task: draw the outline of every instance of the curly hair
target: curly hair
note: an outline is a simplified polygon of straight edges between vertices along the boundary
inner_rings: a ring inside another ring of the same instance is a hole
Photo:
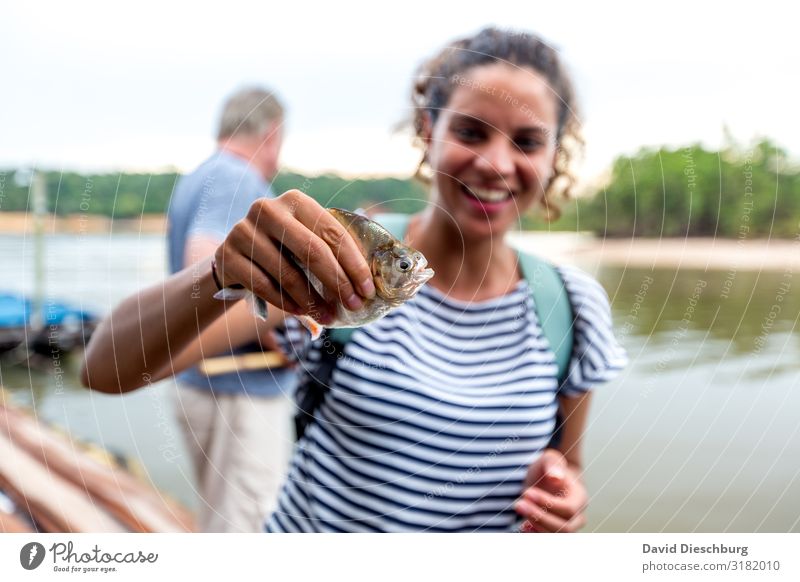
[[[542,201],[545,218],[551,221],[559,218],[560,212],[554,200],[559,196],[568,200],[572,195],[576,180],[573,170],[574,161],[582,154],[584,143],[577,114],[576,98],[571,82],[556,50],[532,33],[508,31],[490,27],[482,30],[475,35],[454,41],[437,54],[419,66],[412,89],[413,123],[416,140],[420,145],[427,114],[434,125],[440,111],[447,105],[454,89],[458,76],[473,68],[501,62],[520,67],[528,67],[543,75],[559,101],[559,106],[556,135],[556,157],[554,167],[555,173],[546,187]],[[422,173],[427,160],[425,154],[418,165],[416,177],[426,182],[430,180]]]

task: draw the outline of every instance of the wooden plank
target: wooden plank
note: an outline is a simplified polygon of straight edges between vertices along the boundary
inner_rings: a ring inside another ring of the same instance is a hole
[[[34,529],[25,521],[16,515],[0,512],[0,533],[34,533]]]
[[[75,533],[82,532],[107,532],[114,533],[128,531],[78,487],[41,464],[25,451],[15,446],[9,439],[4,431],[0,431],[0,486],[16,504],[19,508],[29,513],[46,531]]]
[[[212,376],[240,371],[269,369],[288,365],[288,361],[282,353],[273,351],[271,352],[261,352],[238,355],[225,356],[205,359],[199,365],[200,372],[208,376]]]
[[[68,481],[112,514],[132,531],[147,532],[185,532],[194,531],[193,518],[189,511],[160,494],[157,490],[141,482],[125,471],[113,466],[105,465],[90,457],[77,445],[19,410],[0,404],[0,432],[8,436],[14,443],[51,472]]]

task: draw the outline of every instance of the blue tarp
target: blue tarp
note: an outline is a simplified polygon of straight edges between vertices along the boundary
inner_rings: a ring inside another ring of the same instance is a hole
[[[28,326],[31,322],[33,313],[33,306],[31,300],[20,295],[0,293],[0,328],[12,328]],[[92,321],[96,318],[93,314],[50,299],[45,299],[42,308],[45,325],[62,325],[68,323],[76,323]]]

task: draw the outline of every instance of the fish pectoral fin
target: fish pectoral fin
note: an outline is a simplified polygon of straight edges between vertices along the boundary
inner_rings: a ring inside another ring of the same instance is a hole
[[[309,316],[300,315],[295,318],[310,332],[312,341],[318,339],[322,334],[324,327]]]

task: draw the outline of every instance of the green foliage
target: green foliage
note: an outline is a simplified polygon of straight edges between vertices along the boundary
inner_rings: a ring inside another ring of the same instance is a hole
[[[149,174],[107,174],[85,175],[69,172],[51,172],[45,172],[49,211],[60,215],[75,214],[91,214],[127,218],[145,214],[166,212],[172,191],[179,177],[177,173]],[[295,188],[303,190],[324,205],[348,209],[381,207],[379,211],[413,213],[425,206],[426,190],[416,181],[393,178],[347,179],[333,175],[309,177],[290,172],[278,174],[273,183],[274,192],[279,193]],[[17,183],[15,170],[0,170],[0,211],[29,211],[29,186]]]
[[[337,207],[353,210],[358,208],[373,209],[383,212],[415,213],[425,207],[427,196],[424,187],[416,181],[393,178],[349,179],[334,175],[326,174],[314,177],[308,177],[290,172],[285,172],[278,175],[273,182],[273,190],[279,194],[291,189],[298,189],[308,194],[325,207]]]
[[[71,172],[50,172],[44,172],[47,185],[48,200],[48,210],[59,215],[78,214],[91,214],[126,218],[146,214],[158,214],[166,211],[170,195],[178,177],[176,173],[154,174],[104,174],[84,175]],[[5,174],[4,188],[0,193],[0,211],[29,211],[30,198],[28,184],[17,182],[15,170],[6,171],[0,170],[0,182]]]
[[[713,236],[733,237],[796,236],[800,217],[800,170],[788,167],[786,153],[768,141],[762,141],[747,151],[733,147],[720,152],[708,151],[697,145],[676,149],[643,149],[633,156],[620,156],[613,164],[609,185],[587,200],[581,200],[577,207],[585,229],[603,235],[617,237],[644,236],[652,237]]]
[[[678,149],[643,149],[633,156],[620,156],[613,162],[609,183],[592,197],[564,203],[560,220],[549,224],[533,211],[522,219],[522,228],[540,230],[592,231],[601,236],[624,237],[637,236],[658,237],[713,236],[750,238],[767,236],[796,237],[800,215],[800,169],[789,167],[786,153],[767,139],[747,150],[733,145],[720,152],[708,151],[697,144]],[[175,173],[85,175],[69,172],[46,172],[49,209],[58,214],[96,214],[121,218],[166,211],[171,193],[179,176]],[[329,174],[312,177],[284,171],[272,182],[276,194],[295,188],[304,191],[324,205],[352,209],[363,208],[386,212],[412,213],[424,208],[427,196],[424,186],[410,179],[384,178],[349,179]],[[17,183],[14,170],[0,170],[0,211],[24,211],[29,209],[29,187]]]

